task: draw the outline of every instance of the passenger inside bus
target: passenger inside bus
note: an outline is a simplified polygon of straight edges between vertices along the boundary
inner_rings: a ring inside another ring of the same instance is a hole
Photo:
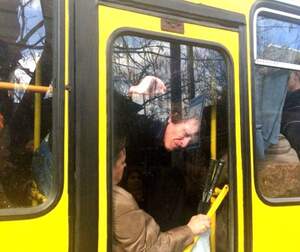
[[[200,123],[202,111],[202,107],[200,107],[199,111],[193,110],[197,113],[190,113],[185,119],[180,119],[177,113],[171,115],[166,122],[162,123],[158,121],[153,121],[149,126],[151,130],[146,131],[149,137],[157,140],[152,143],[158,146],[162,145],[167,151],[172,151],[183,148],[187,147],[194,138],[199,133],[200,127]],[[151,76],[147,76],[143,78],[139,84],[130,88],[129,93],[131,96],[134,92],[139,95],[148,95],[153,97],[156,93],[157,94],[165,93],[166,89],[165,85],[162,80],[156,77]],[[203,106],[202,102],[199,106]],[[145,128],[142,129],[145,131]]]
[[[38,0],[34,1],[27,1],[12,1],[7,7],[10,11],[1,13],[8,21],[13,23],[10,27],[0,25],[0,45],[1,49],[0,76],[1,83],[0,90],[0,113],[1,117],[0,134],[0,143],[1,147],[0,158],[1,167],[0,172],[0,207],[10,208],[11,207],[27,207],[36,205],[44,202],[44,197],[40,192],[37,181],[36,170],[37,164],[36,160],[40,151],[39,147],[52,130],[52,88],[47,88],[50,84],[53,78],[52,65],[52,33],[51,28],[52,18],[52,3]],[[44,89],[43,94],[38,94],[34,91],[35,87]],[[36,107],[40,107],[40,112],[37,116],[34,111]],[[40,127],[35,127],[35,121],[39,121]]]
[[[148,177],[147,181],[144,183],[146,188],[146,194],[151,196],[151,204],[146,204],[145,208],[161,222],[162,229],[166,230],[173,227],[177,224],[184,223],[191,214],[190,210],[183,212],[179,210],[184,206],[184,190],[185,185],[183,163],[181,168],[172,166],[172,158],[177,155],[178,163],[182,163],[182,150],[187,148],[191,144],[195,147],[197,144],[201,124],[200,123],[203,106],[202,101],[191,108],[181,120],[176,112],[164,121],[157,120],[126,111],[119,113],[123,120],[123,125],[127,125],[129,136],[128,154],[130,166],[138,167],[143,161],[142,159],[146,157],[149,166],[154,166],[151,171],[144,167]],[[151,96],[165,90],[163,82],[156,77],[150,76],[146,76],[135,88],[136,94],[143,95],[147,94]],[[115,104],[116,108],[122,108],[126,107],[124,98],[115,93]],[[166,201],[164,205],[159,208],[156,207],[162,202],[162,198]],[[155,82],[157,79],[161,85],[157,86]],[[154,92],[149,94],[148,90]]]
[[[288,90],[283,109],[282,119],[281,126],[281,133],[285,136],[297,153],[300,159],[300,71],[292,71],[289,76],[287,88]]]
[[[126,171],[124,171],[124,173],[121,186],[122,187],[132,195],[138,204],[141,208],[144,208],[145,198],[145,190],[143,182],[143,172],[141,168],[139,167],[129,166],[131,167],[127,167]]]
[[[193,241],[193,237],[196,235],[202,234],[207,231],[210,226],[210,220],[208,216],[200,214],[193,216],[187,224],[164,232],[161,231],[159,226],[151,216],[141,209],[138,206],[132,195],[120,187],[118,185],[122,178],[124,170],[126,166],[126,161],[125,138],[119,133],[123,127],[123,125],[118,126],[118,123],[115,122],[113,133],[112,162],[113,194],[113,251],[149,251],[180,252]]]
[[[293,73],[291,76],[288,70],[265,67],[259,67],[256,83],[256,91],[259,99],[256,103],[256,123],[257,129],[256,134],[257,136],[256,141],[257,151],[259,158],[257,161],[258,167],[258,185],[263,195],[269,198],[292,197],[300,196],[300,168],[298,156],[289,138],[286,129],[288,128],[287,120],[289,111],[286,105],[289,99],[289,94],[287,94],[287,90],[291,84],[295,84],[296,77]]]

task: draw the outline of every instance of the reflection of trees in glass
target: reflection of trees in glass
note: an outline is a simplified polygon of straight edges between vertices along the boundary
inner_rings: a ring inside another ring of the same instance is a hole
[[[205,94],[208,98],[207,103],[210,104],[215,103],[212,101],[218,98],[217,94],[223,91],[224,86],[227,84],[227,78],[226,67],[224,59],[222,55],[218,51],[211,49],[197,47],[193,47],[193,57],[194,81],[193,85],[195,89],[195,96],[201,95]],[[183,59],[184,63],[188,61],[189,58],[186,54]],[[188,86],[192,83],[187,83],[182,87]],[[189,103],[191,98],[186,97]],[[187,80],[183,77],[182,80],[184,82]],[[187,71],[184,71],[183,74],[186,75]],[[188,94],[185,91],[184,94]]]
[[[169,62],[170,54],[169,43],[136,37],[125,36],[116,40],[114,44],[113,57],[113,74],[115,88],[120,92],[125,94],[130,86],[136,83],[147,75],[154,75],[161,78],[165,81],[170,78],[169,67]]]
[[[114,44],[113,51],[113,78],[114,88],[119,92],[124,95],[126,94],[130,86],[138,83],[144,76],[153,75],[162,79],[166,84],[169,90],[170,68],[170,48],[169,43],[160,41],[136,37],[130,36],[124,36],[117,39]],[[168,115],[169,111],[164,110],[169,106],[166,106],[169,99],[163,98],[170,94],[168,93],[155,99],[148,100],[145,105],[144,112],[151,115],[155,114],[164,117],[163,113]]]
[[[292,63],[298,60],[300,47],[300,25],[296,23],[286,21],[278,20],[264,16],[258,16],[257,21],[257,51],[259,58],[261,58],[284,62]]]
[[[38,75],[42,82],[49,83],[52,78],[52,43],[51,39],[52,7],[52,1],[32,0],[19,0],[15,1],[5,1],[0,11],[2,16],[2,20],[7,20],[9,24],[0,23],[0,52],[1,56],[0,75],[0,79],[5,82],[12,82],[26,84],[36,81],[31,79],[36,76],[37,64],[39,64],[41,72]],[[1,175],[0,183],[3,188],[3,193],[8,198],[10,206],[2,206],[3,203],[2,192],[0,194],[0,207],[8,207],[29,206],[33,205],[39,194],[37,187],[39,180],[32,168],[34,162],[31,157],[36,156],[37,152],[34,153],[33,144],[32,140],[34,135],[33,130],[34,119],[33,114],[34,105],[33,101],[34,93],[25,91],[19,92],[2,89],[0,95],[0,114],[4,117],[4,121],[0,135],[0,140],[2,148],[0,157],[2,164],[0,171]],[[43,99],[41,102],[40,132],[41,140],[52,129],[52,113],[51,99]],[[46,26],[48,26],[46,40]],[[47,20],[45,20],[45,12],[47,16]],[[37,203],[42,203],[39,199]],[[42,169],[38,170],[43,173]]]
[[[34,72],[36,68],[38,62],[41,57],[44,47],[46,34],[45,33],[44,19],[40,0],[20,0],[17,10],[17,15],[18,21],[20,26],[19,35],[16,42],[18,43],[20,52],[20,57],[14,70],[12,71],[10,79],[11,82],[29,84],[32,78]],[[23,96],[25,92],[24,90],[20,91],[14,91],[14,102],[19,103]]]
[[[171,60],[170,43],[168,42],[131,36],[121,36],[114,42],[112,59],[113,79],[114,88],[120,93],[125,95],[131,85],[136,84],[146,75],[153,75],[160,78],[166,83],[167,89],[167,93],[144,101],[144,113],[161,119],[162,120],[167,118],[170,112],[170,87],[171,73],[170,66]],[[223,87],[227,82],[226,68],[224,59],[220,53],[212,49],[181,45],[180,48],[181,76],[182,106],[183,112],[192,98],[198,95],[206,94],[208,97],[207,105],[212,103],[218,97],[217,93],[223,91]]]

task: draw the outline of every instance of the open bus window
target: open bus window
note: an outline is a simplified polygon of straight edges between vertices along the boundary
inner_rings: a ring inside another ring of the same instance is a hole
[[[258,56],[270,61],[256,61],[255,72],[255,132],[256,154],[256,182],[258,189],[265,198],[273,202],[289,201],[290,198],[300,197],[300,166],[299,162],[300,124],[299,96],[300,86],[300,75],[298,69],[300,69],[300,36],[300,26],[298,20],[290,20],[290,17],[276,17],[271,10],[270,13],[264,12],[258,15],[256,23]],[[278,36],[284,33],[284,36]]]
[[[53,165],[52,144],[52,61],[53,56],[52,49],[52,1],[30,0],[21,0],[19,1],[5,1],[1,3],[0,28],[0,146],[0,208],[15,208],[36,206],[47,201],[54,190],[54,180],[55,174]]]
[[[195,44],[187,44],[183,42],[170,40],[163,40],[135,35],[121,35],[115,39],[112,46],[111,83],[111,128],[123,131],[127,138],[126,151],[126,166],[121,181],[117,185],[133,195],[140,208],[152,216],[163,231],[185,224],[192,215],[196,214],[201,198],[210,160],[223,158],[227,151],[227,97],[228,77],[226,61],[223,54],[215,49],[205,48]],[[165,89],[151,93],[130,92],[132,86],[138,87],[149,79],[159,86],[161,80],[165,85]],[[193,131],[192,137],[184,143],[183,137],[179,142],[182,127],[186,130],[184,134],[188,135],[189,130]],[[227,237],[225,229],[220,238],[219,247],[226,247]],[[223,224],[227,221],[225,206]],[[117,136],[112,129],[112,140]],[[116,213],[118,209],[114,208],[117,204],[113,201],[113,208]],[[172,143],[168,145],[166,141],[170,137]],[[168,130],[174,126],[174,131]],[[112,223],[119,223],[117,219]],[[115,192],[113,188],[113,198]]]

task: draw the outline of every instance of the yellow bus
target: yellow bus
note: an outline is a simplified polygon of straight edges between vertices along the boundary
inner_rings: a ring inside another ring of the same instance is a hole
[[[300,201],[300,116],[298,92],[300,88],[300,0],[229,0],[225,1],[207,0],[74,0],[68,1],[32,0],[1,0],[0,5],[0,242],[0,251],[19,252],[55,251],[70,252],[115,251],[115,204],[113,200],[113,152],[116,126],[120,125],[126,136],[127,165],[120,183],[134,198],[137,206],[153,217],[163,232],[186,224],[191,217],[199,212],[211,214],[210,252],[260,252],[299,251]],[[165,146],[168,125],[182,122],[194,112],[199,116],[197,129],[186,143],[178,140],[173,141],[174,148]],[[164,85],[163,90],[141,94],[131,91],[147,78]],[[145,251],[153,251],[150,244],[143,244]],[[133,229],[129,219],[123,228]],[[192,245],[185,250],[192,251]]]

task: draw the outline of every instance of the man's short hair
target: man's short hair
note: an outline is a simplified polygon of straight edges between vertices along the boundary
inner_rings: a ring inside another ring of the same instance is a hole
[[[183,121],[188,121],[186,120],[192,119],[201,120],[204,106],[205,106],[205,103],[206,99],[204,95],[201,95],[194,98],[190,101],[190,104],[186,110],[181,114],[180,113],[176,111],[171,113],[171,121],[174,123],[179,123]]]

